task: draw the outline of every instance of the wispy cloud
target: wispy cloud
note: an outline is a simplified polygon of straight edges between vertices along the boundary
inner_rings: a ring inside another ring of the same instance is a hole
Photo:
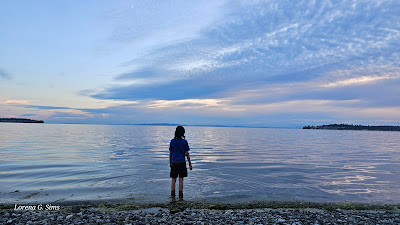
[[[10,99],[1,101],[0,100],[0,104],[26,104],[24,105],[28,104],[28,100],[13,100]]]
[[[181,1],[169,2],[147,1],[134,1],[133,8],[119,7],[108,10],[104,18],[111,25],[112,33],[106,46],[114,46],[120,51],[124,51],[124,49],[134,49],[135,57],[132,62],[143,61],[143,56],[148,54],[149,51],[156,50],[171,45],[191,40],[200,36],[202,31],[217,21],[222,19],[227,12],[224,6],[227,1],[199,1],[193,2]]]
[[[11,74],[10,74],[6,72],[5,71],[5,70],[0,68],[0,78],[5,79],[11,79],[12,78]]]
[[[400,35],[397,22],[386,18],[400,18],[395,9],[397,2],[391,1],[378,3],[374,1],[351,3],[347,1],[339,1],[333,5],[326,1],[318,2],[301,1],[289,2],[258,1],[251,4],[232,2],[224,6],[229,14],[220,20],[212,20],[197,30],[195,35],[177,42],[165,43],[152,50],[145,56],[139,59],[135,59],[124,65],[134,67],[133,71],[117,76],[115,81],[120,83],[90,96],[101,99],[134,100],[152,99],[169,100],[228,97],[230,93],[249,90],[272,84],[278,86],[283,82],[306,82],[320,79],[318,86],[328,88],[368,84],[387,79],[392,79],[393,75],[383,75],[384,69],[374,73],[375,68],[359,72],[360,68],[391,64],[391,73],[399,73],[400,63],[399,49]],[[132,82],[128,85],[120,84],[123,81]],[[347,71],[347,75],[343,76],[343,71]]]
[[[91,118],[85,115],[73,113],[69,113],[57,112],[56,113],[48,117],[48,119],[52,120],[56,120],[63,119],[61,120],[70,119],[86,119]]]
[[[22,107],[29,108],[42,109],[47,110],[62,109],[71,109],[73,108],[67,107],[63,107],[53,106],[49,106],[33,105],[25,105]]]
[[[377,81],[389,79],[391,78],[388,76],[363,76],[361,77],[353,78],[342,80],[340,80],[333,82],[328,83],[323,85],[323,87],[337,87],[346,86],[359,85],[363,85],[376,82]]]
[[[35,114],[22,114],[19,116],[26,117],[31,117],[37,115]]]
[[[126,100],[130,101],[139,100],[170,100],[189,99],[208,98],[220,96],[220,93],[225,90],[224,86],[214,80],[200,79],[189,79],[185,80],[179,80],[172,82],[153,83],[144,85],[134,84],[129,86],[115,87],[110,88],[103,92],[91,95],[92,97],[100,99],[105,99]]]

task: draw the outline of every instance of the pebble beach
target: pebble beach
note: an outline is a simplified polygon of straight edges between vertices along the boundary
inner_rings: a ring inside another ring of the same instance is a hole
[[[103,208],[91,208],[79,210],[79,212],[73,210],[47,211],[26,211],[4,210],[0,211],[0,224],[141,224],[145,225],[162,224],[197,224],[201,225],[206,224],[288,224],[292,225],[313,224],[400,224],[400,214],[398,210],[385,211],[369,210],[344,210],[338,209],[334,210],[314,209],[268,209],[270,208],[255,209],[221,210],[199,209],[187,209],[177,212],[173,212],[166,208],[154,207],[152,208],[133,210],[114,210],[110,211]]]

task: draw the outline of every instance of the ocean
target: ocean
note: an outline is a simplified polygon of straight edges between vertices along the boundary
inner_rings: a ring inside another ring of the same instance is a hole
[[[365,203],[400,203],[400,132],[332,130],[275,129],[263,128],[209,127],[186,126],[186,138],[189,143],[193,169],[184,181],[184,195],[186,200],[229,203],[234,202],[265,201],[354,202]],[[169,161],[169,142],[173,138],[175,127],[170,126],[120,125],[46,124],[34,124],[0,123],[0,204],[16,204],[36,202],[43,203],[51,203],[71,201],[124,200],[139,202],[167,202],[170,194]]]

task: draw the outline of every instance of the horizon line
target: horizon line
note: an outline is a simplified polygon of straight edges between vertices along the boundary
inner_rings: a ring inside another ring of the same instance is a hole
[[[139,124],[120,123],[71,123],[51,122],[45,122],[48,124],[71,124],[92,125],[127,125],[148,126],[184,126],[205,127],[226,127],[247,128],[269,128],[274,129],[272,128],[281,129],[299,129],[303,128],[299,126],[291,126],[283,127],[285,126],[280,127],[268,126],[259,126],[239,125],[227,125],[207,124],[203,125],[199,124],[185,124],[165,123],[137,123]]]

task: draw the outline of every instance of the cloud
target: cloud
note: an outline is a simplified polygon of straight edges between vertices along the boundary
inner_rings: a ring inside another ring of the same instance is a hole
[[[80,114],[72,113],[58,112],[54,114],[47,118],[51,120],[56,119],[87,119],[88,117],[88,116]]]
[[[374,83],[378,81],[383,80],[390,79],[390,77],[388,76],[361,76],[363,77],[359,77],[342,80],[337,81],[322,85],[324,86],[322,87],[329,87],[327,88],[334,87],[348,86],[357,85],[365,85],[370,83]]]
[[[0,101],[0,104],[24,104],[24,105],[28,104],[28,100],[13,100],[9,99],[9,100]]]
[[[146,108],[152,109],[173,108],[178,108],[182,109],[183,108],[194,109],[212,107],[217,107],[222,105],[225,101],[221,99],[185,99],[183,100],[169,100],[171,101],[163,100],[159,100],[153,101],[146,103]]]
[[[270,102],[272,103],[237,103],[227,99],[222,100],[218,99],[188,99],[186,100],[160,100],[144,102],[141,104],[113,106],[101,109],[92,109],[84,110],[89,112],[100,121],[108,121],[108,123],[149,123],[160,122],[194,124],[214,124],[264,126],[272,125],[277,126],[289,126],[295,124],[303,125],[317,120],[332,123],[339,121],[349,121],[350,123],[358,121],[369,121],[368,123],[384,120],[394,122],[400,119],[398,112],[400,110],[400,106],[379,106],[381,107],[367,105],[360,99],[348,100],[310,99]],[[107,117],[101,117],[104,113]]]
[[[225,6],[226,1],[202,1],[189,2],[180,0],[172,2],[144,1],[135,1],[133,8],[120,7],[107,10],[104,19],[109,24],[112,31],[106,46],[120,51],[133,50],[136,57],[132,60],[140,59],[150,51],[158,49],[173,44],[179,43],[196,38],[200,35],[202,31],[217,21],[222,19],[228,12]]]
[[[265,126],[299,126],[318,121],[323,122],[334,123],[338,121],[347,121],[351,123],[358,121],[368,121],[369,124],[379,121],[394,122],[400,119],[398,112],[400,110],[400,106],[374,106],[361,99],[340,100],[324,99],[313,99],[279,100],[271,102],[266,102],[238,101],[234,98],[231,97],[222,99],[196,99],[174,100],[152,100],[142,101],[130,104],[121,104],[100,108],[85,108],[49,107],[35,105],[35,116],[48,122],[77,123],[133,124],[144,123],[160,123],[209,124],[232,125]],[[34,108],[28,104],[27,110]],[[18,108],[25,107],[19,103]]]
[[[0,78],[5,79],[11,79],[12,77],[12,75],[6,72],[4,72],[6,71],[0,68]]]
[[[118,80],[125,81],[141,79],[155,78],[160,77],[164,77],[167,75],[165,71],[155,68],[148,68],[140,70],[125,73],[121,74],[116,77],[115,76],[115,80],[120,81]]]
[[[21,114],[20,116],[26,117],[24,116],[28,117],[35,116],[37,114]]]
[[[135,68],[128,72],[115,76],[115,84],[89,95],[95,98],[102,99],[131,100],[164,100],[226,98],[237,92],[255,89],[268,85],[299,82],[314,82],[319,79],[319,88],[337,88],[371,84],[381,81],[393,79],[393,74],[399,74],[400,69],[400,35],[397,22],[400,17],[395,9],[397,4],[395,0],[378,3],[373,1],[357,2],[339,1],[333,5],[326,1],[318,2],[303,1],[289,2],[257,1],[250,4],[243,2],[229,2],[224,5],[226,14],[219,20],[210,20],[195,31],[196,35],[167,42],[148,50],[146,54],[122,64],[126,67]],[[132,37],[134,41],[141,37]],[[347,98],[339,93],[342,99]]]
[[[39,117],[44,120],[52,122],[59,121],[67,122],[72,119],[90,119],[94,117],[91,113],[84,111],[84,109],[69,107],[49,106],[35,105],[25,104],[25,102],[19,102],[17,103],[9,103],[4,105],[9,106],[9,110],[13,108],[17,108],[17,112],[18,111],[28,112],[29,113],[22,113],[24,114],[18,113],[22,116],[34,116]]]
[[[33,105],[25,105],[22,107],[29,108],[42,109],[47,110],[62,109],[74,109],[69,107],[65,107],[49,106]]]
[[[103,92],[91,95],[91,97],[101,99],[130,100],[155,100],[153,99],[164,100],[195,99],[200,98],[210,98],[220,96],[219,94],[225,89],[224,83],[227,84],[230,82],[224,82],[223,84],[221,80],[191,79],[186,80],[181,80],[165,83],[154,83],[146,85],[134,85],[119,87],[112,87]]]

